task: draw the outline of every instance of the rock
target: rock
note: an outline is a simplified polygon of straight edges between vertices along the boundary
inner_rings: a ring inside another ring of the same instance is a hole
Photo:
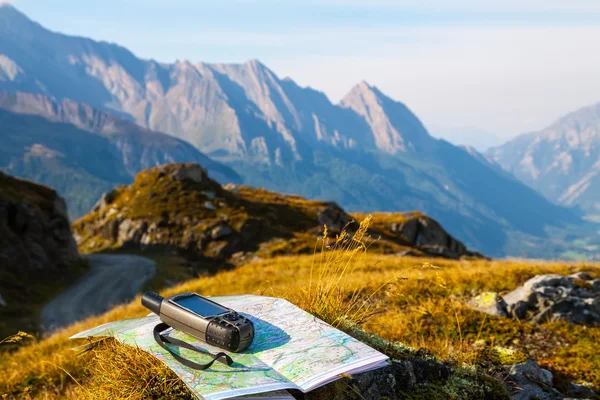
[[[530,307],[528,302],[526,301],[520,301],[515,304],[508,304],[507,306],[507,310],[510,315],[515,318],[521,320],[526,318]]]
[[[204,207],[209,210],[214,210],[215,208],[215,206],[211,203],[208,201],[207,200],[204,204]]]
[[[588,273],[584,271],[580,271],[569,276],[571,278],[581,280],[592,280],[592,276]]]
[[[228,236],[232,234],[233,230],[228,225],[224,224],[219,224],[211,230],[211,235],[212,239],[217,240]]]
[[[576,324],[590,326],[600,326],[600,293],[593,290],[593,283],[589,274],[583,272],[567,276],[553,274],[536,276],[527,281],[524,285],[504,296],[508,312],[512,317],[537,323],[543,323],[549,321],[564,321]],[[576,281],[584,281],[583,285]]]
[[[553,376],[552,372],[546,369],[542,368],[540,370],[545,382],[547,382],[548,385],[552,385],[553,380]]]
[[[207,171],[201,166],[197,164],[180,164],[180,167],[173,172],[171,176],[174,180],[180,180],[178,181],[189,180],[198,183],[203,183],[208,177]]]
[[[586,303],[590,304],[592,308],[592,309],[595,313],[600,314],[600,298],[596,297],[598,298],[595,298],[590,301],[587,301],[586,299]]]
[[[390,230],[400,236],[410,244],[431,255],[457,259],[464,255],[471,256],[481,256],[477,253],[469,252],[464,244],[451,236],[434,220],[425,216],[409,214],[407,220],[401,223],[395,222],[390,225]]]
[[[115,200],[117,192],[116,190],[112,190],[102,194],[101,198],[97,202],[92,209],[93,212],[100,212],[102,211]]]
[[[569,383],[566,395],[578,398],[592,398],[596,395],[595,391],[587,386],[580,384],[573,383]]]
[[[148,223],[145,221],[126,219],[119,225],[118,236],[118,242],[122,245],[129,245],[138,246],[141,242],[143,236],[146,232],[148,228]]]
[[[512,400],[527,400],[534,399],[545,400],[562,399],[565,397],[552,387],[552,374],[548,371],[539,367],[539,365],[532,359],[525,362],[505,367],[508,373],[508,375],[503,384],[510,394]]]
[[[120,222],[118,218],[115,218],[102,225],[100,232],[100,235],[105,239],[112,241],[118,240],[119,232],[119,228]]]
[[[473,308],[491,315],[496,315],[506,317],[509,315],[507,310],[507,306],[505,301],[498,293],[494,292],[484,292],[475,297],[469,302],[469,306]]]
[[[325,225],[330,230],[337,231],[341,231],[349,225],[352,219],[349,215],[344,212],[344,210],[335,203],[328,203],[326,207],[317,213],[319,225]]]
[[[596,293],[600,292],[600,278],[599,278],[592,280],[590,283],[592,287],[592,290]]]
[[[538,275],[526,281],[524,285],[511,292],[503,297],[507,304],[513,304],[522,301],[526,301],[530,294],[536,289],[544,287],[556,288],[560,286],[566,287],[567,286],[572,286],[572,281],[570,281],[568,277],[554,274],[550,274],[546,275]]]
[[[10,304],[30,304],[32,299],[38,296],[37,292],[49,283],[71,278],[73,275],[72,264],[80,259],[74,238],[71,231],[64,200],[52,189],[32,182],[15,178],[0,172],[0,269],[3,278],[0,278],[0,289],[3,295],[10,300]],[[8,307],[4,297],[0,297],[0,307]],[[24,314],[18,317],[29,318],[31,315]],[[0,328],[0,334],[7,332]]]

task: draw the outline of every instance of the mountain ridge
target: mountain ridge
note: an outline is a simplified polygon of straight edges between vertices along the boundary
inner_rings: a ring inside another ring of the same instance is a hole
[[[11,91],[31,87],[59,100],[75,92],[75,101],[88,103],[97,108],[126,117],[149,129],[161,131],[188,142],[212,158],[233,168],[249,185],[318,199],[334,201],[351,211],[378,211],[421,210],[439,221],[453,235],[465,241],[469,247],[493,256],[527,254],[537,251],[524,243],[540,241],[556,244],[549,235],[549,228],[557,230],[580,223],[579,216],[569,210],[554,205],[481,157],[430,136],[421,122],[406,105],[387,96],[377,88],[363,82],[354,87],[340,104],[334,104],[320,91],[299,86],[291,79],[280,80],[275,73],[255,59],[239,64],[191,63],[187,61],[165,64],[135,58],[131,52],[88,40],[58,36],[48,31],[41,31],[47,38],[41,36],[35,52],[28,42],[10,36],[10,45],[1,46],[4,59],[0,60],[0,68],[7,77],[19,68],[23,71],[22,78],[0,81],[0,89]],[[38,71],[32,61],[43,52],[54,54],[48,62],[50,71]],[[5,28],[0,22],[0,46],[9,41]],[[516,231],[527,237],[534,236],[535,240],[513,240]]]
[[[34,180],[57,188],[68,201],[72,215],[77,216],[89,211],[102,192],[109,190],[115,185],[128,183],[137,172],[148,167],[176,161],[188,161],[201,162],[209,168],[211,176],[223,182],[241,183],[241,178],[233,170],[208,158],[191,145],[169,135],[151,131],[87,105],[67,100],[57,103],[42,95],[19,92],[11,93],[0,92],[0,118],[3,128],[3,145],[0,149],[0,170],[25,178]],[[83,199],[76,198],[84,195]]]
[[[492,148],[486,153],[503,167],[525,183],[538,190],[551,200],[567,206],[580,206],[589,214],[600,214],[600,164],[598,160],[600,156],[600,102],[576,110],[561,117],[547,127],[539,131],[522,134],[503,145]]]

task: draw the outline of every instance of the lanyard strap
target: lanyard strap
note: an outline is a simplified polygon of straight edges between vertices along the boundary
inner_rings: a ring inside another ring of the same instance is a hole
[[[153,334],[156,342],[164,349],[168,351],[174,358],[182,364],[192,369],[203,370],[210,368],[216,360],[229,366],[233,365],[233,359],[228,354],[221,352],[214,354],[207,351],[196,348],[190,344],[174,338],[160,334],[171,327],[165,323],[159,323],[154,328]],[[173,345],[213,357],[212,361],[206,364],[199,364],[184,358],[177,354],[167,347],[167,343]],[[223,362],[222,358],[226,359]]]

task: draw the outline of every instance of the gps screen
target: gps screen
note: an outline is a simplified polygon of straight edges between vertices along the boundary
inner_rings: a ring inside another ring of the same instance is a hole
[[[173,300],[176,304],[197,314],[205,318],[215,316],[229,311],[229,309],[207,300],[197,295],[190,295],[190,296],[179,298]]]

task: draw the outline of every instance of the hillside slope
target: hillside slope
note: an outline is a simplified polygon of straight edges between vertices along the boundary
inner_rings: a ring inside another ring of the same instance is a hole
[[[352,231],[357,226],[352,217],[334,203],[308,200],[299,196],[285,195],[246,186],[227,185],[223,187],[208,177],[204,168],[196,164],[171,164],[143,171],[137,175],[132,185],[120,187],[104,195],[98,206],[89,214],[73,223],[73,227],[80,249],[85,252],[117,248],[133,248],[164,247],[175,249],[191,258],[204,257],[215,263],[226,261],[236,263],[255,258],[283,254],[312,253],[318,237],[322,236],[325,224],[329,237],[339,234],[345,226]],[[394,225],[383,225],[371,231],[372,237],[382,237],[373,243],[373,251],[420,255],[430,254],[453,258],[480,256],[467,250],[463,244],[447,234],[438,223],[419,213],[395,214]]]
[[[15,93],[0,92],[0,117],[3,129],[1,135],[3,142],[0,151],[0,169],[8,173],[43,183],[53,187],[66,198],[70,213],[76,217],[88,212],[101,194],[117,185],[131,182],[133,175],[143,169],[171,162],[200,162],[207,167],[211,176],[222,182],[240,182],[241,178],[229,168],[210,159],[189,144],[165,134],[154,132],[105,112],[68,100],[57,103],[45,96],[19,92]]]
[[[600,216],[600,103],[575,111],[561,118],[548,127],[538,132],[523,134],[504,144],[490,149],[488,153],[504,168],[525,183],[536,189],[555,202],[569,206],[578,205],[592,215]]]

